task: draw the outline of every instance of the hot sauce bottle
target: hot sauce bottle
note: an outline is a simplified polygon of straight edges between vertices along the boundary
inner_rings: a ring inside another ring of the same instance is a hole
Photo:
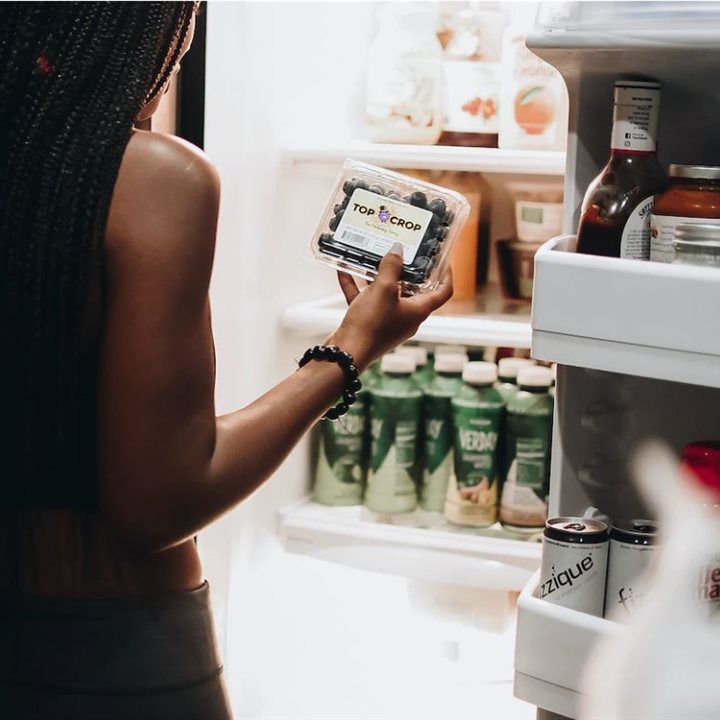
[[[577,252],[587,254],[636,259],[649,259],[652,215],[654,196],[664,190],[667,184],[666,176],[656,157],[656,145],[661,87],[657,82],[623,80],[615,82],[615,89],[611,153],[608,163],[589,187],[584,198],[578,234]]]

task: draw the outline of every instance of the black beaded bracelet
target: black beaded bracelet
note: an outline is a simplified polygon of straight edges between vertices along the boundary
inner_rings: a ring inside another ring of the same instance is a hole
[[[359,374],[354,362],[352,355],[335,346],[317,345],[307,350],[299,362],[299,368],[303,367],[312,360],[328,361],[338,363],[344,372],[346,380],[341,402],[327,410],[321,418],[333,421],[346,414],[351,406],[356,402],[358,393],[362,387],[362,383],[359,378]]]

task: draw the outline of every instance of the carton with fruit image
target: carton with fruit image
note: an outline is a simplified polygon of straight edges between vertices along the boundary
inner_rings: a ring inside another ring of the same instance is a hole
[[[500,107],[500,123],[499,146],[504,149],[535,149],[564,150],[566,145],[568,109],[567,93],[564,81],[558,71],[526,48],[523,30],[516,25],[511,25],[505,32],[503,43],[503,77]]]

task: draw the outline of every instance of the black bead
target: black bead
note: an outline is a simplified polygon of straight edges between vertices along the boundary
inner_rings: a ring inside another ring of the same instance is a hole
[[[410,197],[410,204],[417,207],[425,208],[427,204],[427,198],[425,194],[419,191],[417,191],[412,193]]]
[[[358,378],[354,378],[348,386],[349,391],[356,393],[362,389],[362,381]]]
[[[357,377],[358,373],[357,369],[354,364],[350,363],[352,364],[347,365],[345,369],[347,373],[355,377]]]
[[[337,361],[338,357],[340,353],[339,349],[335,346],[329,346],[325,348],[326,354],[326,360]]]
[[[343,400],[347,406],[352,406],[357,400],[357,396],[353,392],[346,390],[343,394]]]
[[[338,408],[336,407],[332,407],[325,412],[324,418],[333,421],[338,419],[339,415]]]
[[[347,413],[349,409],[348,405],[344,402],[339,402],[334,409],[337,413],[338,417],[345,415]]]

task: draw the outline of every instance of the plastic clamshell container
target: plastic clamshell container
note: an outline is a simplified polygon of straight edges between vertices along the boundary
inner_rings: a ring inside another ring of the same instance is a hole
[[[402,289],[409,294],[435,290],[443,275],[458,236],[469,215],[469,201],[459,193],[405,175],[350,159],[345,162],[312,241],[312,249],[316,258],[336,269],[342,270],[370,281],[376,276],[380,261],[396,240],[402,243],[404,252],[404,265],[401,277]]]

